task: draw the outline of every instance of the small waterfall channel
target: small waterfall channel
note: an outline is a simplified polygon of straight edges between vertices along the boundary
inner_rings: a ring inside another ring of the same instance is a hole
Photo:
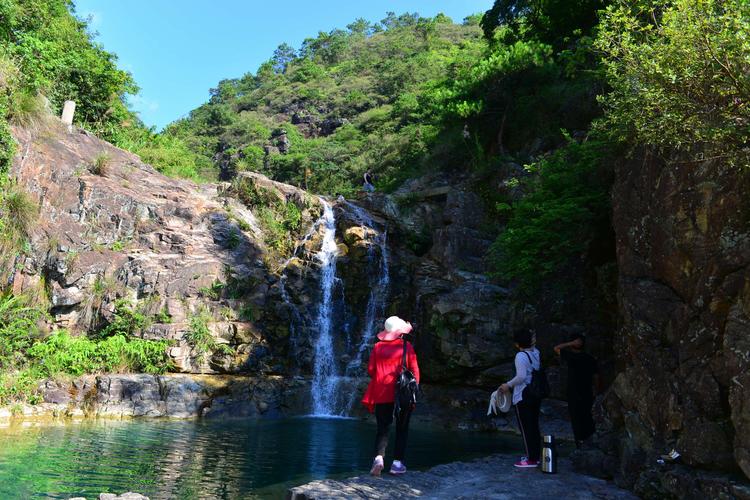
[[[293,356],[297,356],[301,345],[307,340],[312,343],[312,412],[314,416],[337,417],[346,416],[356,403],[361,394],[354,390],[357,380],[365,375],[363,364],[385,312],[390,283],[389,260],[387,245],[387,233],[382,223],[377,223],[365,209],[349,202],[341,202],[336,209],[343,211],[347,221],[362,227],[368,244],[367,253],[366,285],[369,289],[365,310],[346,310],[346,291],[341,280],[337,275],[337,262],[339,254],[336,238],[337,220],[331,203],[321,198],[323,213],[303,239],[298,249],[317,232],[323,233],[321,247],[313,256],[319,267],[319,300],[308,317],[313,323],[305,326],[304,315],[293,302],[287,289],[287,277],[283,273],[280,279],[280,289],[281,297],[291,309],[290,326],[290,348]],[[349,328],[347,314],[356,318],[357,329]],[[299,338],[307,332],[309,339]]]
[[[376,278],[370,284],[370,290],[362,332],[362,337],[356,352],[347,366],[346,371],[347,376],[355,376],[362,363],[365,354],[372,341],[378,327],[377,320],[384,316],[390,283],[389,262],[387,244],[387,233],[384,228],[375,238],[374,245],[370,245],[368,249],[368,275]],[[349,202],[345,203],[358,222],[365,227],[377,232],[375,222],[367,211],[360,207]],[[376,247],[379,251],[379,257],[376,253]]]

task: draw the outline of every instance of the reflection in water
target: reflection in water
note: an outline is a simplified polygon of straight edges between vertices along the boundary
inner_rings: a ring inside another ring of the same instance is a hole
[[[294,418],[277,420],[145,421],[99,421],[48,427],[0,429],[0,498],[4,500],[36,497],[65,498],[76,496],[95,497],[101,492],[137,491],[153,498],[220,498],[231,499],[252,496],[279,498],[288,486],[319,478],[368,471],[374,436],[374,425],[360,420],[343,419]],[[423,468],[458,459],[462,459],[520,447],[515,438],[486,434],[427,430],[413,425],[406,459],[410,468]]]

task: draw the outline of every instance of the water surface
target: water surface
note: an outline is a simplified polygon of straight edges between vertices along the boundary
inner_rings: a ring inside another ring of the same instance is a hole
[[[313,479],[354,475],[369,470],[375,427],[368,421],[345,419],[291,418],[275,420],[228,420],[182,421],[154,420],[113,421],[100,420],[55,426],[0,429],[0,499],[96,497],[102,492],[137,491],[154,499],[179,498],[282,498],[287,488]],[[431,429],[412,425],[406,462],[410,469],[421,469],[456,460],[474,458],[500,451],[521,450],[520,440],[513,436]]]

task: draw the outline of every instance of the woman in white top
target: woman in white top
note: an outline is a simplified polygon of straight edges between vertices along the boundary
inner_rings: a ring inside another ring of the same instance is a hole
[[[541,449],[541,437],[539,427],[540,400],[530,396],[523,391],[531,382],[533,370],[541,369],[540,354],[535,345],[536,339],[533,331],[525,330],[514,334],[515,345],[519,350],[515,358],[515,377],[500,386],[500,390],[507,392],[513,391],[512,401],[516,409],[516,413],[526,449],[526,456],[514,464],[517,467],[526,468],[537,467]]]

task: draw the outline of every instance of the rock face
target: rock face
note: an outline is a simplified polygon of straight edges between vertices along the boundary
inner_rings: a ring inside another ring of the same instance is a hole
[[[750,292],[750,208],[747,176],[737,169],[714,161],[667,164],[647,154],[618,166],[613,199],[619,273],[619,306],[622,318],[616,349],[622,369],[604,403],[610,427],[615,432],[620,464],[619,479],[628,486],[652,484],[645,470],[659,454],[676,447],[686,464],[704,469],[740,470],[750,478]],[[661,491],[676,495],[675,491],[665,487]]]
[[[33,252],[13,276],[16,291],[33,289],[45,277],[52,304],[53,328],[67,327],[77,334],[104,326],[113,318],[116,300],[124,300],[153,320],[140,334],[145,338],[172,340],[169,354],[179,372],[197,374],[245,374],[255,378],[311,376],[321,293],[319,252],[323,236],[317,200],[301,190],[250,172],[239,173],[239,180],[253,186],[242,204],[235,185],[199,185],[162,176],[135,156],[79,131],[39,137],[17,130],[23,155],[16,159],[13,174],[40,201],[42,217],[32,243]],[[351,395],[347,404],[359,413],[358,399],[372,337],[387,315],[398,314],[416,324],[414,339],[425,381],[436,389],[424,403],[453,427],[496,428],[485,416],[487,391],[512,376],[514,350],[510,339],[515,328],[536,327],[543,353],[549,362],[551,346],[576,329],[608,333],[607,324],[584,313],[599,309],[583,292],[532,304],[517,297],[511,287],[491,281],[485,275],[484,255],[499,228],[489,226],[485,203],[476,193],[475,178],[438,175],[413,180],[391,196],[377,193],[355,203],[331,199],[335,215],[338,252],[331,321],[335,327],[335,363]],[[97,401],[99,411],[116,415],[198,415],[212,392],[196,381],[153,378],[103,378],[96,382]],[[292,255],[282,261],[268,243],[270,234],[254,212],[258,199],[270,204],[293,203],[302,211],[301,234]],[[202,354],[187,340],[197,318],[208,318],[206,325],[219,348]],[[80,406],[82,400],[71,397],[68,388],[52,386],[47,389],[49,404]],[[91,166],[101,153],[106,153],[102,175],[93,174]],[[604,353],[611,344],[605,334],[591,339]],[[558,396],[564,380],[554,368],[549,371]]]
[[[491,241],[491,235],[481,230],[486,218],[481,201],[464,183],[429,177],[408,184],[392,196],[374,195],[369,198],[368,208],[384,213],[391,223],[391,240],[394,250],[394,273],[391,311],[411,320],[416,326],[414,338],[425,380],[438,383],[454,383],[459,379],[470,385],[491,384],[510,374],[511,366],[498,367],[513,359],[513,345],[508,340],[515,319],[521,316],[516,305],[510,299],[508,290],[493,284],[481,272],[482,260]]]
[[[251,210],[226,194],[225,185],[199,185],[163,176],[131,154],[80,131],[56,131],[33,137],[28,131],[15,130],[21,153],[15,160],[12,173],[39,203],[41,216],[32,241],[32,253],[18,266],[11,282],[16,293],[42,287],[42,278],[50,292],[52,327],[79,332],[100,328],[112,319],[117,299],[124,300],[153,321],[142,334],[147,339],[167,339],[174,342],[169,352],[179,372],[194,373],[278,372],[278,361],[285,356],[285,334],[268,303],[268,290],[277,280],[269,262],[263,229]],[[216,343],[230,348],[201,354],[186,338],[194,320],[203,316]],[[293,202],[303,199],[300,191],[285,185],[282,191],[274,191],[282,200]],[[276,183],[258,175],[252,178],[271,192]],[[316,216],[305,207],[302,221],[306,223]],[[102,165],[96,175],[93,164]]]
[[[561,279],[570,285],[565,291],[545,290],[532,301],[520,297],[510,284],[499,283],[487,277],[486,252],[501,228],[491,224],[486,204],[477,193],[475,177],[437,174],[410,181],[392,195],[372,194],[363,203],[371,211],[383,214],[389,222],[389,240],[393,253],[393,290],[390,300],[390,311],[409,318],[416,324],[415,341],[426,380],[432,383],[462,385],[485,389],[493,388],[512,377],[515,351],[512,340],[514,330],[534,327],[556,397],[563,397],[564,377],[557,366],[551,348],[574,331],[587,331],[591,349],[601,361],[607,373],[611,372],[611,339],[614,318],[598,312],[605,309],[593,286],[585,281],[586,272],[572,267]],[[511,175],[521,175],[521,170],[508,167],[506,174],[496,181],[500,190]]]

